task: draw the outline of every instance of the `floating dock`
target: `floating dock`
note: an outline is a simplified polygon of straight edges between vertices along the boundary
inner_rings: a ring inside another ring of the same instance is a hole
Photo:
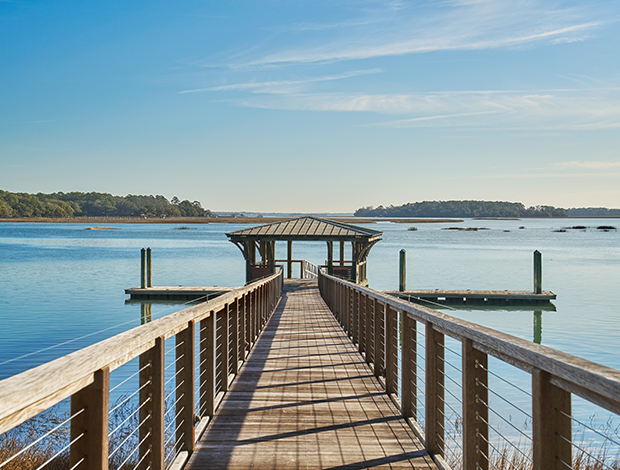
[[[173,287],[160,286],[156,287],[148,287],[142,288],[138,287],[125,289],[125,294],[130,295],[130,299],[126,302],[149,300],[158,301],[181,301],[202,300],[206,301],[233,290],[233,287],[220,287],[216,286],[208,287],[191,287],[181,286]]]
[[[404,300],[413,301],[422,301],[447,305],[467,305],[490,306],[517,306],[540,305],[548,305],[551,301],[556,299],[556,294],[550,291],[544,291],[539,294],[534,293],[530,291],[512,291],[506,290],[502,291],[488,290],[407,290],[403,291],[395,290],[383,290],[382,292]]]

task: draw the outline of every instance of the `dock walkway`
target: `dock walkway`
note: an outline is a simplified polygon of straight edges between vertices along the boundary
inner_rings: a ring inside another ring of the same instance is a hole
[[[315,280],[285,281],[283,294],[278,306],[231,387],[185,468],[190,469],[320,469],[399,468],[433,469],[437,468],[396,408],[320,296]]]

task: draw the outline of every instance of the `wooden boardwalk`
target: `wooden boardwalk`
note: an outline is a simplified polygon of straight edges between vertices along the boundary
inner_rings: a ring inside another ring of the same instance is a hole
[[[315,280],[286,281],[281,301],[206,431],[185,469],[332,469],[399,468],[433,469],[437,468],[412,432],[321,298]]]

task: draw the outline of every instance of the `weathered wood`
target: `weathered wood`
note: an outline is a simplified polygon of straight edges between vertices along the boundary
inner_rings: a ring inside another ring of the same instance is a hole
[[[489,462],[485,456],[489,457],[488,436],[488,424],[489,420],[488,413],[488,363],[487,355],[474,348],[472,340],[466,339],[462,344],[462,377],[463,384],[462,388],[463,430],[463,470],[488,470]]]
[[[70,466],[75,466],[81,461],[84,468],[95,470],[108,470],[108,426],[109,392],[110,387],[109,378],[110,371],[107,367],[95,372],[93,383],[72,396],[71,401],[71,415],[75,417],[71,420],[70,431],[70,438],[72,443],[70,451]]]
[[[399,253],[399,291],[402,292],[406,290],[406,250],[401,249]]]
[[[401,403],[403,417],[417,419],[417,325],[415,320],[405,313],[402,316],[402,348],[401,352],[402,376],[402,405]]]
[[[396,408],[386,396],[369,368],[318,295],[311,281],[288,281],[283,301],[279,304],[213,419],[186,466],[186,470],[249,468],[261,469],[338,468],[396,468],[437,469]]]
[[[374,360],[373,349],[373,306],[374,302],[369,296],[365,295],[364,297],[365,325],[365,345],[364,349],[365,353],[365,359],[367,364],[371,364]]]
[[[153,470],[164,470],[164,417],[165,405],[164,400],[165,396],[164,391],[165,376],[164,339],[158,337],[154,347],[140,355],[139,363],[140,371],[139,377],[140,393],[140,403],[149,403],[139,409],[139,422],[144,423],[139,429],[139,460],[143,461],[137,469],[142,470],[149,468]]]
[[[398,312],[389,306],[386,310],[385,337],[385,345],[386,355],[385,359],[386,369],[386,392],[389,394],[398,393],[398,339],[397,335],[398,331]]]
[[[426,391],[425,396],[426,400],[425,411],[426,450],[431,454],[436,454],[444,456],[444,422],[445,410],[444,406],[445,394],[444,388],[445,384],[444,371],[444,335],[434,329],[432,323],[426,323],[425,342],[425,368]]]
[[[542,254],[537,250],[533,253],[534,259],[534,294],[542,294]]]
[[[557,298],[555,293],[548,291],[538,293],[534,293],[530,291],[515,291],[503,290],[499,291],[489,290],[445,290],[433,289],[421,290],[383,290],[380,292],[405,300],[417,301],[416,300],[454,304],[494,305],[498,306],[507,305],[541,305]]]
[[[370,294],[379,301],[394,308],[404,311],[413,316],[416,320],[435,325],[451,336],[458,338],[470,338],[474,343],[474,347],[503,360],[511,359],[516,366],[528,371],[533,367],[548,371],[551,375],[575,384],[612,401],[618,402],[620,395],[620,370],[618,370],[541,345],[480,325],[450,316],[444,313],[398,299],[387,294],[376,291],[351,283],[346,283],[352,290]],[[345,281],[323,274],[322,275],[336,283]]]
[[[146,287],[148,288],[152,287],[152,251],[150,247],[146,249]]]
[[[239,351],[239,299],[237,299],[230,305],[230,323],[232,339],[231,340],[231,344],[230,369],[231,373],[236,374],[239,367],[239,359],[240,361]]]
[[[194,425],[195,416],[194,411],[195,395],[194,378],[194,353],[194,321],[189,321],[186,329],[176,335],[176,417],[176,452],[185,451],[192,452],[194,448],[195,438],[194,434],[195,430]]]
[[[292,271],[293,267],[292,260],[292,253],[293,241],[288,239],[287,244],[287,278],[291,279],[292,277]],[[302,272],[302,276],[303,278],[303,274]]]
[[[532,429],[533,451],[533,470],[559,470],[572,466],[572,449],[571,397],[570,393],[559,388],[551,383],[549,373],[535,368],[532,374]]]
[[[216,316],[214,311],[207,318],[200,322],[200,382],[199,386],[200,394],[200,408],[202,417],[212,417],[215,412],[216,380]]]
[[[385,367],[384,358],[385,351],[382,346],[381,335],[382,325],[384,324],[385,314],[383,307],[376,299],[373,299],[374,325],[374,349],[373,354],[374,368],[373,373],[377,378],[381,376]]]
[[[141,250],[141,288],[146,288],[146,251],[143,247]]]

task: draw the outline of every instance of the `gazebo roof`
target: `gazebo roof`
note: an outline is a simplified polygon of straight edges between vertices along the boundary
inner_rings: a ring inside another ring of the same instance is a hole
[[[308,240],[331,241],[377,241],[383,232],[311,216],[306,216],[240,230],[226,234],[232,242],[251,240]]]

